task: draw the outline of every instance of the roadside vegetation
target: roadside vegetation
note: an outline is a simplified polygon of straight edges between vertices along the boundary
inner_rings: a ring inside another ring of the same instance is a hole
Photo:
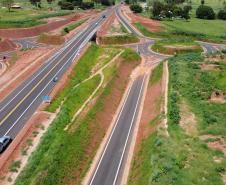
[[[95,44],[93,44],[87,49],[86,54],[81,57],[73,70],[73,75],[70,76],[70,80],[69,82],[63,90],[59,92],[57,96],[55,97],[54,98],[50,104],[46,109],[47,111],[51,112],[55,112],[60,105],[64,99],[66,97],[70,94],[74,87],[80,83],[91,75],[92,75],[92,69],[100,62],[101,65],[99,67],[107,63],[118,53],[118,49],[117,48],[113,48],[109,49],[110,48],[99,47]],[[103,56],[106,52],[107,53],[101,60],[99,56]]]
[[[61,35],[52,35],[45,33],[41,33],[43,34],[39,35],[38,40],[38,42],[52,45],[59,45],[63,44],[65,40],[64,39]]]
[[[102,48],[93,44],[79,61],[75,67],[67,87],[63,91],[56,99],[60,98],[65,100],[61,105],[59,113],[43,137],[40,144],[37,149],[32,155],[27,165],[16,181],[15,185],[38,184],[81,184],[82,179],[86,173],[101,141],[110,122],[109,115],[113,115],[116,110],[128,82],[129,75],[134,67],[139,64],[140,56],[130,49],[116,48]],[[99,89],[91,104],[87,106],[85,112],[71,123],[73,115],[84,102],[87,98],[94,90],[100,82],[100,75],[98,74],[86,81],[82,82],[101,67],[105,65],[118,54],[119,50],[124,51],[115,62],[103,70],[103,74],[107,76],[104,82],[104,86]],[[54,111],[58,106],[51,107],[51,104],[49,110]],[[99,61],[98,58],[106,58],[103,60]],[[108,56],[106,56],[106,51],[108,51]],[[131,61],[131,56],[133,57]]]
[[[197,43],[190,39],[162,39],[164,40],[159,40],[155,42],[151,49],[155,51],[160,53],[173,55],[174,54],[189,52],[201,52],[202,50],[198,43]]]
[[[156,1],[149,4],[147,6],[144,10],[140,15],[150,18],[156,19],[161,21],[162,29],[158,32],[150,32],[146,29],[142,23],[135,23],[135,25],[144,35],[152,37],[167,37],[169,38],[181,36],[186,36],[194,39],[198,39],[202,40],[220,42],[225,42],[226,38],[226,27],[225,29],[226,10],[225,12],[226,5],[224,1],[202,0],[201,2],[196,0],[192,1],[184,2],[184,0],[174,0],[172,1],[166,1],[164,2],[160,1]]]
[[[151,74],[151,76],[149,80],[150,85],[154,85],[156,83],[161,79],[162,79],[163,69],[163,62],[162,62],[156,66],[153,70]]]
[[[15,28],[30,27],[35,26],[46,23],[46,22],[44,19],[52,17],[63,16],[72,13],[71,11],[63,10],[56,12],[50,13],[49,14],[47,10],[40,10],[24,9],[26,10],[20,9],[22,10],[14,10],[10,12],[9,12],[6,10],[0,10],[0,18],[1,16],[0,23],[0,27],[1,29],[6,28]]]
[[[139,40],[135,35],[131,34],[124,34],[122,35],[106,36],[104,36],[99,38],[101,44],[108,45],[126,44],[139,42]]]
[[[225,124],[226,114],[225,91],[226,67],[223,57],[218,57],[216,62],[216,57],[210,57],[206,59],[197,52],[188,52],[190,53],[179,54],[169,60],[169,67],[170,77],[169,81],[168,122],[168,130],[169,136],[165,135],[166,130],[161,128],[156,131],[143,140],[140,149],[136,155],[133,164],[128,185],[147,184],[176,184],[180,185],[191,184],[209,184],[224,185],[222,175],[226,170],[226,157],[221,149],[212,149],[208,144],[221,138],[218,142],[224,145],[226,135]],[[181,106],[184,101],[189,108],[185,114],[187,117],[182,116],[183,111]],[[189,128],[194,127],[198,130],[196,134],[190,131]],[[187,129],[183,129],[183,125],[188,119],[191,121],[187,123]],[[192,113],[193,119],[188,116]],[[202,139],[205,135],[207,139]],[[217,94],[212,94],[217,91]]]
[[[81,25],[88,20],[86,19],[82,19],[84,20],[77,21],[68,25],[67,26],[63,28],[61,32],[62,32],[62,35],[66,35],[68,33]]]

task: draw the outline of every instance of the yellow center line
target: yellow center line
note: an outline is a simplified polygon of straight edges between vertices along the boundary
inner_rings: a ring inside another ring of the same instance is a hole
[[[37,87],[40,83],[41,84],[42,81],[52,72],[55,68],[64,58],[73,48],[73,46],[69,51],[65,53],[61,59],[57,62],[45,76],[32,88],[20,102],[18,102],[18,104],[5,116],[3,120],[1,120],[0,125],[2,125],[5,120],[9,118],[9,116],[11,116],[14,112],[23,102]]]

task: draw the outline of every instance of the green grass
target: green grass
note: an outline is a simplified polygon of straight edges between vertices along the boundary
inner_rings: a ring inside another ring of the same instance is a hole
[[[103,44],[107,45],[122,44],[134,43],[139,42],[139,40],[135,35],[131,34],[125,34],[121,35],[107,36],[100,37],[100,43]]]
[[[76,28],[81,25],[85,22],[87,21],[87,19],[83,19],[83,20],[78,21],[70,24],[66,27],[62,29],[62,34],[65,35]]]
[[[104,65],[110,61],[114,56],[118,54],[118,49],[116,48],[102,48],[95,44],[92,44],[88,49],[85,55],[82,56],[77,63],[73,70],[73,74],[70,76],[70,80],[66,87],[61,91],[58,93],[56,97],[52,100],[50,104],[46,109],[47,111],[51,112],[55,112],[56,110],[60,105],[63,100],[70,94],[73,87],[77,85],[90,76],[92,72],[93,67],[98,63],[101,61],[101,65],[99,67],[103,66]],[[106,56],[101,58],[103,59],[98,58],[102,55]]]
[[[15,183],[16,185],[25,184],[37,183],[42,184],[61,184],[67,176],[71,169],[79,165],[80,161],[83,157],[84,152],[84,148],[86,147],[91,130],[88,127],[88,122],[83,121],[74,132],[71,133],[64,131],[65,126],[70,123],[73,114],[83,103],[98,85],[100,81],[100,76],[98,75],[85,82],[75,89],[70,95],[67,100],[64,104],[56,118],[51,125],[47,132],[42,139],[41,143],[36,152],[32,156],[28,164]],[[45,175],[43,174],[48,173]]]
[[[48,185],[53,185],[68,184],[69,182],[73,182],[73,184],[80,184],[89,167],[101,140],[104,134],[104,132],[96,117],[99,112],[104,113],[103,106],[105,101],[108,100],[113,88],[117,88],[117,84],[113,85],[117,75],[114,68],[107,70],[106,67],[105,73],[111,74],[111,78],[108,82],[105,87],[100,89],[95,103],[84,117],[76,120],[71,126],[68,131],[64,130],[65,126],[69,124],[71,119],[71,113],[75,111],[76,107],[81,106],[88,94],[92,92],[93,87],[97,86],[101,77],[98,75],[78,86],[75,90],[75,92],[70,92],[70,95],[67,100],[63,105],[60,111],[55,119],[48,129],[48,130],[42,138],[41,142],[37,149],[30,158],[28,164],[16,180],[15,185],[27,185],[31,184]],[[87,51],[84,57],[90,56],[90,52],[93,51],[93,47],[99,47],[95,45]],[[92,138],[98,134],[100,139],[93,144]],[[128,57],[124,55],[121,62]],[[136,62],[134,61],[126,61],[129,62]],[[128,50],[127,53],[131,51],[132,50]],[[88,147],[89,151],[86,151]],[[92,145],[90,150],[90,145]]]
[[[199,64],[204,62],[204,59],[197,53],[180,55],[169,60],[171,73],[170,79],[173,87],[173,93],[169,96],[175,97],[176,100],[179,101],[179,95],[183,97],[188,101],[192,111],[193,111],[198,118],[199,122],[198,127],[200,133],[204,134],[225,135],[226,131],[226,121],[225,123],[226,115],[226,104],[221,104],[211,103],[209,100],[210,95],[217,90],[226,91],[225,85],[226,81],[226,67],[225,63],[221,62],[218,64],[221,66],[221,70],[217,71],[204,71],[200,69]]]
[[[222,20],[204,20],[193,18],[189,21],[180,20],[168,21],[162,21],[162,31],[158,32],[151,32],[144,27],[141,23],[136,23],[134,24],[137,29],[144,35],[148,37],[152,37],[177,38],[183,38],[185,37],[198,40],[213,41],[218,42],[222,42],[226,40],[226,28],[224,27],[224,23],[226,23]]]
[[[128,33],[127,29],[120,23],[118,24],[120,25],[115,26],[114,24],[110,26],[112,27],[109,28],[109,32],[112,33],[116,33],[114,32],[121,33]]]
[[[153,50],[160,53],[169,54],[183,53],[190,52],[201,52],[202,50],[198,43],[197,43],[190,39],[162,39],[164,40],[159,40],[155,42],[156,43],[152,46],[152,50]]]
[[[150,85],[154,85],[156,83],[160,80],[162,79],[163,69],[163,62],[162,62],[156,66],[153,70],[151,74],[150,80],[149,81]]]
[[[165,29],[170,33],[174,35],[176,34],[181,35],[185,35],[196,37],[202,39],[211,39],[219,41],[224,40],[226,40],[226,27],[224,26],[225,22],[226,21],[220,20],[205,20],[194,18],[192,18],[192,19],[187,22],[187,21],[180,20],[168,21],[162,21],[163,25],[165,25]]]
[[[133,185],[147,184],[158,185],[166,184],[181,185],[194,184],[207,185],[211,184],[218,185],[224,185],[221,174],[226,171],[226,158],[222,152],[208,148],[206,141],[202,141],[197,137],[186,135],[178,123],[179,118],[177,117],[179,113],[178,105],[181,98],[186,99],[192,111],[195,113],[198,123],[197,123],[199,134],[212,134],[225,136],[226,104],[213,104],[208,101],[209,94],[216,88],[222,90],[226,89],[218,85],[219,80],[226,79],[224,75],[226,65],[222,62],[220,62],[221,68],[221,75],[211,71],[201,71],[199,64],[203,63],[204,60],[199,53],[185,53],[169,59],[169,81],[168,123],[169,138],[167,137],[162,129],[158,130],[153,134],[144,139],[143,139],[141,147],[139,151],[135,156],[133,161],[128,184]],[[214,157],[219,157],[223,158],[222,162],[218,163],[213,160]],[[177,109],[175,112],[175,105]]]
[[[12,28],[16,27],[17,28],[26,27],[30,27],[46,23],[43,19],[53,17],[67,15],[73,12],[71,11],[63,11],[61,10],[56,12],[50,13],[46,10],[40,10],[26,9],[24,9],[19,10],[14,10],[11,12],[6,11],[8,10],[0,10],[0,28]]]

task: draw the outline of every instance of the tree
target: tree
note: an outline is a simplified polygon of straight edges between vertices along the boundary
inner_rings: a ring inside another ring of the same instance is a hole
[[[201,5],[204,5],[205,4],[205,0],[201,0]]]
[[[139,4],[134,4],[136,5],[131,5],[130,8],[134,13],[140,13],[144,10],[143,9]]]
[[[217,18],[218,16],[218,19],[226,20],[226,9],[222,10],[221,9],[218,13]]]
[[[35,6],[37,7],[41,7],[41,0],[30,0],[30,3]]]
[[[164,9],[164,4],[158,1],[154,1],[152,11],[153,16],[155,17],[159,16]]]
[[[3,0],[2,3],[3,6],[7,7],[7,8],[10,13],[11,8],[12,4],[13,6],[14,0]]]
[[[73,4],[70,2],[61,1],[63,2],[59,3],[60,6],[62,10],[73,10],[74,8]]]
[[[210,6],[201,5],[197,8],[196,13],[196,17],[202,19],[215,19],[215,14],[213,10]]]
[[[47,1],[50,5],[54,0],[47,0]]]

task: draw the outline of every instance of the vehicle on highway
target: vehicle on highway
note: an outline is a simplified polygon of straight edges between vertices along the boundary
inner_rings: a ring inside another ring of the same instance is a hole
[[[106,18],[106,15],[103,15],[102,18]]]
[[[59,80],[57,76],[53,78],[53,82],[57,82]]]
[[[0,138],[0,153],[3,153],[7,147],[8,147],[12,140],[10,136],[4,136]]]

